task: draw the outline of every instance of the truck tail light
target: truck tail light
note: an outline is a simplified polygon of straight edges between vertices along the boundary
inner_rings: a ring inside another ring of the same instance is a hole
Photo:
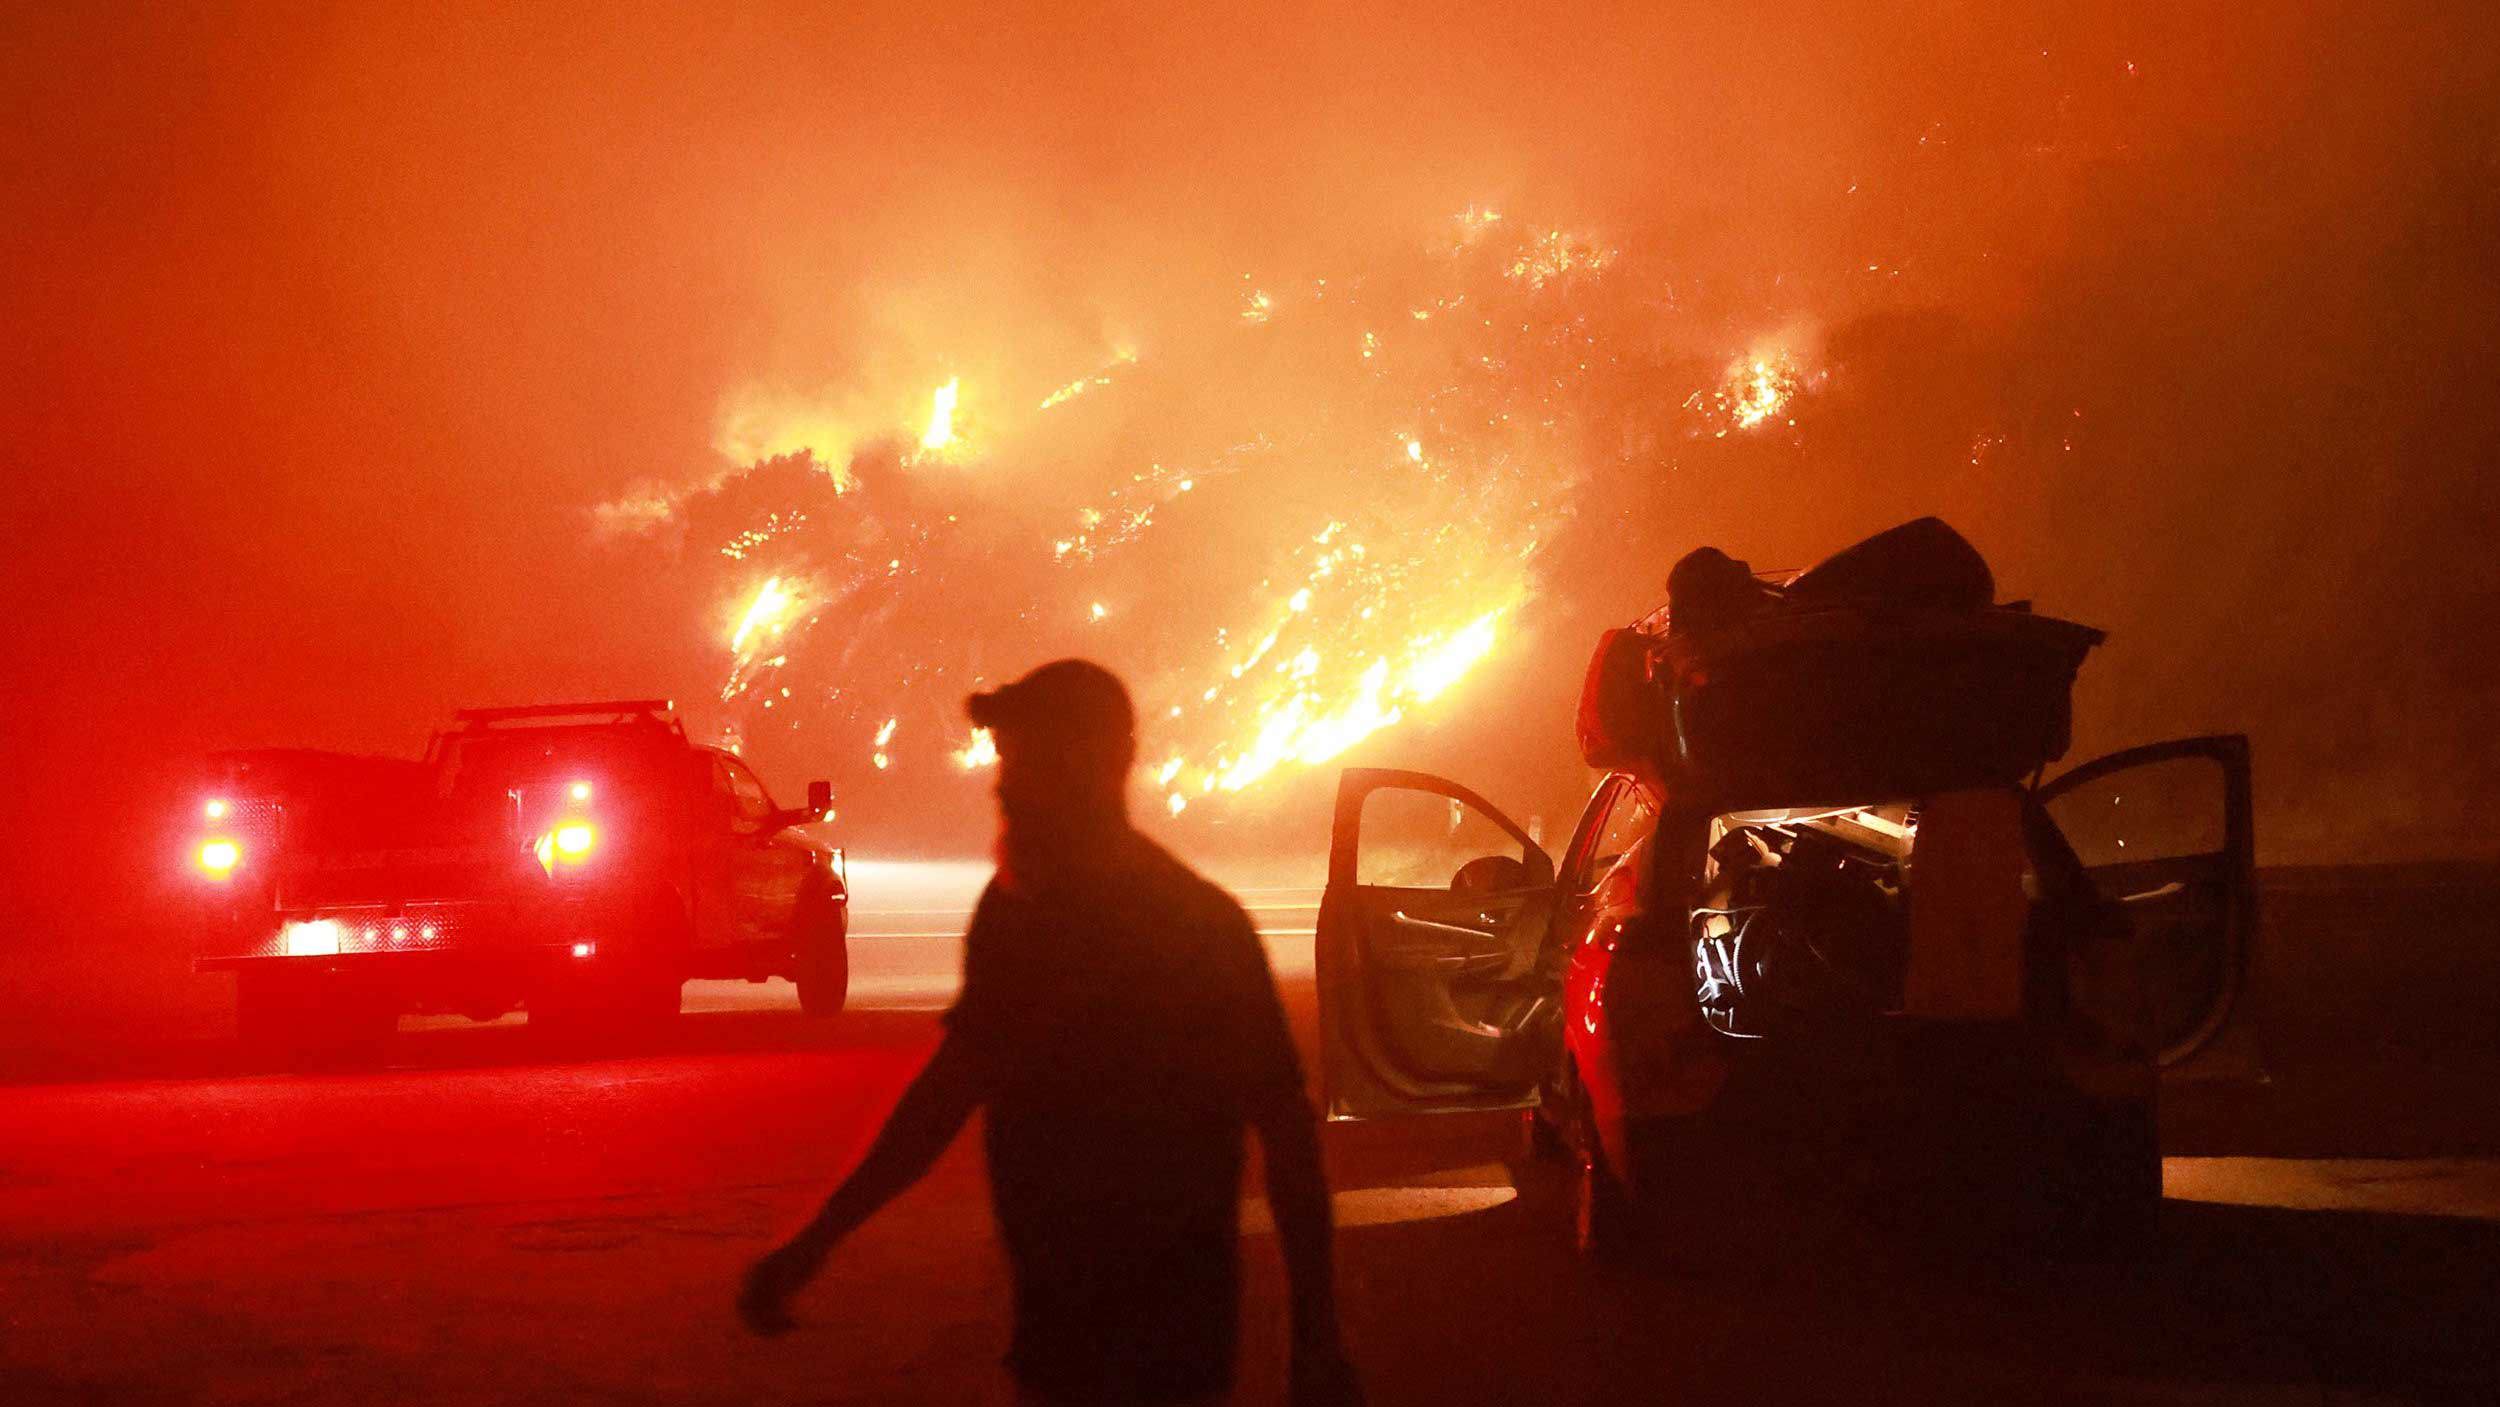
[[[205,877],[214,880],[226,880],[240,864],[242,852],[238,843],[231,839],[219,837],[206,840],[201,843],[195,857],[198,867]]]
[[[327,918],[287,923],[282,932],[285,955],[290,956],[335,956],[340,952],[340,924]]]
[[[552,876],[561,868],[578,866],[586,862],[598,847],[600,836],[597,826],[589,820],[576,818],[562,821],[540,835],[531,849],[544,871]]]

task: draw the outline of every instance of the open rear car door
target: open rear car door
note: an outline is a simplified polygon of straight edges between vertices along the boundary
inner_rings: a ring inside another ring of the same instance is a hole
[[[1513,1109],[1531,1106],[1559,1045],[1559,961],[1549,941],[1557,894],[1553,862],[1525,831],[1468,789],[1423,773],[1353,768],[1342,773],[1332,829],[1328,883],[1318,920],[1316,953],[1327,1113],[1333,1120],[1393,1114]]]
[[[2039,797],[2104,898],[2120,907],[2130,921],[2130,962],[2142,995],[2147,1044],[2165,1067],[2199,1051],[2222,1030],[2246,981],[2257,918],[2249,746],[2241,734],[2177,740],[2124,751],[2079,766],[2040,789]]]

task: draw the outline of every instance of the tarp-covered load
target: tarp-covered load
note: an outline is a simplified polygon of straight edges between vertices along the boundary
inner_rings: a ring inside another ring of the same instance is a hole
[[[1670,575],[1668,607],[1639,623],[1602,637],[1584,691],[1578,728],[1584,756],[1592,766],[1657,776],[1679,792],[1740,807],[1855,804],[2021,780],[2064,753],[2069,743],[2071,686],[2084,656],[2105,637],[2093,628],[2033,614],[2027,603],[1995,604],[1993,575],[1977,551],[1943,521],[1924,517],[1869,538],[1779,585],[1759,579],[1743,563],[1707,547],[1688,555]]]

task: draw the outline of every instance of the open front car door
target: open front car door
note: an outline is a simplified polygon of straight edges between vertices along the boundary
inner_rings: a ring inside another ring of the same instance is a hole
[[[1557,894],[1553,862],[1524,830],[1468,789],[1423,773],[1353,768],[1342,773],[1332,829],[1328,883],[1318,921],[1316,948],[1326,1105],[1332,1120],[1400,1114],[1527,1108],[1558,1053],[1560,958],[1549,941]]]
[[[2129,1024],[2140,1028],[2144,1045],[2165,1066],[2184,1060],[2220,1033],[2246,980],[2256,920],[2252,800],[2248,742],[2242,735],[2176,740],[2129,750],[2081,765],[2042,788],[2039,797],[2103,897],[2129,920],[2124,958],[2141,1012]]]

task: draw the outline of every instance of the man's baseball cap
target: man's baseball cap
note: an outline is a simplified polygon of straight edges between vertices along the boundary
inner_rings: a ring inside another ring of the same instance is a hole
[[[970,695],[965,708],[972,723],[997,733],[1036,737],[1130,739],[1135,733],[1135,714],[1128,692],[1116,676],[1097,664],[1077,658],[1050,662],[995,690]]]

